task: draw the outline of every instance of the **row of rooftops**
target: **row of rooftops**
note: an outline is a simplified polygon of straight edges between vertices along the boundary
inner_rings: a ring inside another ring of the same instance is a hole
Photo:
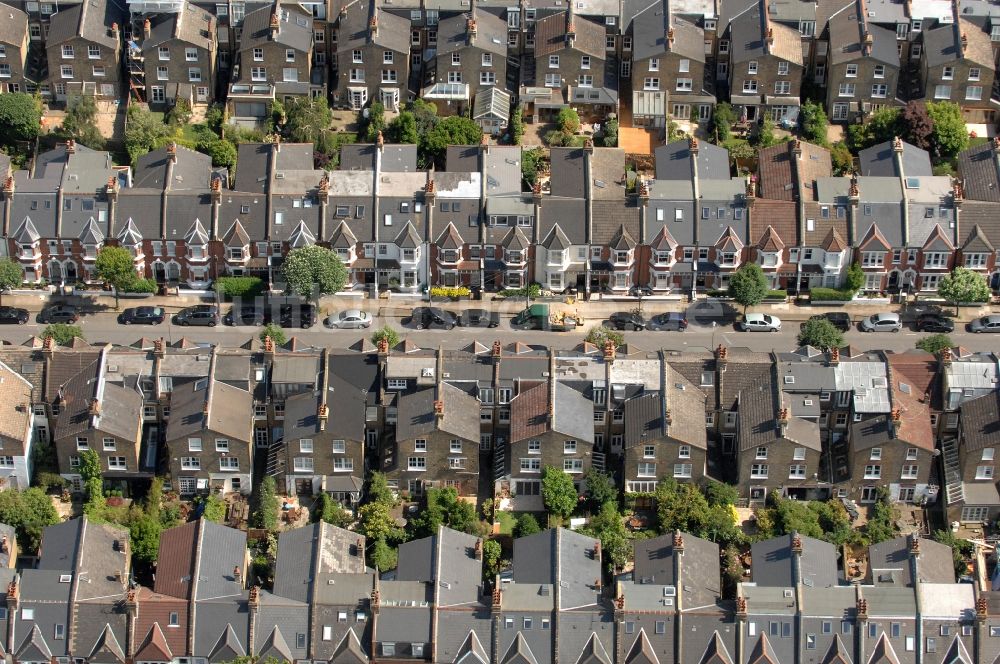
[[[336,247],[374,240],[408,243],[494,243],[521,248],[532,242],[559,249],[571,244],[607,244],[629,248],[646,243],[659,247],[731,245],[739,249],[753,244],[765,251],[807,245],[840,252],[850,246],[910,247],[936,251],[993,251],[1000,241],[1000,217],[993,208],[1000,200],[1000,149],[993,144],[972,148],[959,156],[962,184],[932,174],[928,153],[899,140],[875,146],[860,153],[861,175],[833,178],[829,151],[797,140],[760,151],[760,173],[748,182],[730,175],[727,150],[691,139],[656,148],[656,178],[637,182],[638,197],[626,195],[625,152],[610,148],[553,148],[549,194],[522,192],[519,147],[463,146],[449,147],[447,171],[431,173],[416,170],[416,146],[407,145],[345,145],[339,172],[313,169],[311,144],[241,144],[238,174],[231,189],[224,186],[226,175],[212,170],[208,156],[171,145],[140,157],[134,172],[112,166],[109,155],[69,143],[38,157],[33,173],[18,171],[6,179],[2,204],[7,235],[25,246],[45,238],[74,239],[98,245],[113,237],[129,245],[146,239],[183,240],[195,246],[217,238],[236,247],[262,240],[286,240],[292,247],[327,240]],[[495,217],[529,219],[528,226],[489,226]],[[433,229],[423,206],[434,207]]]
[[[218,661],[245,656],[274,656],[283,660],[322,659],[359,664],[383,656],[450,662],[555,662],[552,632],[578,633],[578,638],[560,640],[558,661],[637,664],[672,661],[662,648],[676,639],[689,640],[695,656],[718,655],[709,661],[734,663],[739,652],[769,650],[770,658],[745,658],[741,661],[804,662],[805,636],[767,632],[767,621],[806,620],[834,623],[838,635],[844,621],[862,631],[869,622],[905,621],[924,625],[925,635],[937,637],[940,623],[951,627],[940,649],[959,652],[946,662],[992,661],[999,649],[983,636],[1000,628],[995,593],[976,584],[955,584],[951,547],[912,535],[874,544],[867,550],[867,578],[846,584],[834,546],[793,532],[751,545],[750,580],[739,584],[734,598],[723,597],[719,545],[680,531],[633,543],[634,567],[605,588],[600,540],[569,530],[553,529],[514,540],[511,566],[499,575],[491,594],[482,585],[483,539],[443,527],[431,536],[401,544],[398,569],[381,576],[365,565],[365,537],[321,522],[279,534],[272,591],[261,588],[247,576],[247,533],[201,519],[162,532],[154,587],[130,586],[127,532],[116,527],[92,523],[84,517],[44,529],[37,568],[0,570],[6,606],[0,643],[19,662],[74,656],[103,662],[168,661],[188,655]],[[894,648],[887,632],[866,646],[845,635],[836,647],[847,653]],[[642,616],[681,617],[691,633],[655,630]],[[734,640],[732,627],[762,622],[764,639]],[[610,624],[645,625],[636,637],[625,636]],[[895,658],[868,661],[917,661],[897,643]],[[491,614],[500,618],[499,640],[490,637]]]

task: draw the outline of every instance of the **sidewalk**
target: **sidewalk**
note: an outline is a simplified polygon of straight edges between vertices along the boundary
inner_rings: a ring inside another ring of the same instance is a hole
[[[892,312],[901,314],[905,320],[912,320],[936,304],[928,302],[911,303],[907,306],[882,302],[872,304],[860,303],[835,303],[812,306],[793,302],[760,304],[748,311],[769,313],[785,321],[803,321],[814,315],[831,311],[846,311],[855,322],[876,313]],[[372,299],[359,294],[353,295],[322,296],[319,305],[322,315],[346,309],[362,309],[380,317],[407,317],[414,307],[431,306],[422,296],[393,294],[389,299]],[[692,302],[648,297],[641,301],[642,313],[647,317],[666,312],[687,312],[689,316],[704,320],[714,318],[731,321],[742,312],[742,307],[728,299],[704,298]],[[115,312],[114,296],[104,292],[95,292],[82,295],[49,297],[42,291],[30,295],[23,292],[3,295],[2,305],[20,307],[36,312],[53,303],[77,305],[85,313]],[[641,307],[637,298],[622,298],[568,303],[565,297],[539,298],[533,302],[548,304],[554,310],[573,310],[588,320],[602,320],[616,312],[627,312]],[[525,298],[492,299],[492,294],[486,294],[483,300],[435,300],[432,305],[448,310],[486,309],[499,312],[501,316],[512,317],[525,308]],[[120,309],[142,306],[160,306],[170,314],[192,305],[216,302],[213,295],[183,294],[175,296],[159,296],[140,298],[120,298]],[[961,307],[955,323],[964,323],[983,315],[996,312],[997,308],[990,305]],[[954,311],[952,306],[938,305],[948,316]],[[221,303],[223,313],[229,310],[231,303]]]

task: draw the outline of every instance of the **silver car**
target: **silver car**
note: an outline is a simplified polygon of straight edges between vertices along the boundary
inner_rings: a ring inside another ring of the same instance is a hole
[[[1000,315],[988,315],[975,319],[968,324],[968,331],[974,333],[1000,333]]]
[[[328,328],[343,329],[360,329],[369,328],[372,323],[372,317],[368,312],[356,309],[342,311],[338,314],[332,314],[324,320],[324,326]]]
[[[767,314],[755,313],[748,313],[740,324],[741,329],[748,332],[757,331],[778,332],[781,328],[781,320],[775,316]]]
[[[891,313],[878,313],[863,319],[860,324],[861,331],[866,332],[899,332],[902,328],[902,322],[899,314]]]

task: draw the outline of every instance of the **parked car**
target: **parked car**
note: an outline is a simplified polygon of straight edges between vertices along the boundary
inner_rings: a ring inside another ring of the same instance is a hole
[[[316,308],[313,304],[305,303],[299,303],[295,304],[286,304],[281,306],[279,310],[279,325],[284,328],[297,327],[303,329],[307,329],[313,326],[317,320]]]
[[[458,325],[464,327],[479,327],[496,328],[499,324],[499,316],[498,312],[493,312],[483,309],[468,309],[461,312],[457,320]]]
[[[38,315],[37,319],[39,323],[47,324],[54,323],[75,323],[80,319],[80,314],[76,306],[70,305],[53,305],[43,309]]]
[[[6,306],[0,306],[0,324],[24,324],[28,322],[29,318],[29,312],[25,309]]]
[[[413,310],[411,317],[412,324],[418,329],[428,329],[433,327],[442,328],[449,330],[453,329],[457,323],[457,317],[454,313],[435,307],[418,307]]]
[[[954,331],[954,321],[938,314],[923,314],[918,317],[915,323],[915,328],[917,331],[941,333],[949,333]]]
[[[615,312],[609,318],[609,322],[611,326],[618,330],[635,330],[633,331],[645,330],[647,323],[643,316],[632,312]]]
[[[328,328],[337,329],[360,329],[369,328],[372,323],[372,317],[368,312],[356,309],[344,310],[338,314],[332,314],[324,320],[324,326]]]
[[[223,319],[224,324],[229,326],[238,325],[260,326],[266,324],[270,319],[269,313],[266,308],[255,305],[242,305],[238,307],[233,306]]]
[[[828,312],[811,316],[809,320],[825,320],[832,324],[837,329],[843,332],[849,331],[852,325],[850,315],[844,312]]]
[[[125,325],[139,324],[158,325],[164,321],[165,313],[161,307],[145,306],[130,308],[125,309],[118,318],[118,322]]]
[[[740,322],[740,330],[748,332],[759,331],[776,332],[781,330],[781,321],[776,317],[768,314],[756,313],[745,314],[744,320]]]
[[[651,329],[665,331],[685,331],[688,327],[688,321],[685,314],[680,312],[667,312],[652,317],[648,324]]]
[[[213,327],[217,325],[219,321],[219,315],[217,307],[213,305],[198,305],[186,308],[177,313],[174,318],[175,323],[182,326],[208,326]]]
[[[902,327],[902,322],[899,314],[893,313],[878,313],[863,319],[860,324],[861,331],[870,333],[877,332],[899,332]]]
[[[1000,333],[1000,315],[993,314],[981,317],[970,322],[967,327],[968,331],[974,333]]]

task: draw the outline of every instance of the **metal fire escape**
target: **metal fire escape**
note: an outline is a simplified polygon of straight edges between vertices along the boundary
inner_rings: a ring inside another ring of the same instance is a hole
[[[129,84],[132,100],[142,102],[147,102],[146,82],[143,53],[140,40],[144,34],[143,28],[144,16],[133,14],[132,20],[128,24],[126,28],[127,61],[126,65],[128,70]]]

